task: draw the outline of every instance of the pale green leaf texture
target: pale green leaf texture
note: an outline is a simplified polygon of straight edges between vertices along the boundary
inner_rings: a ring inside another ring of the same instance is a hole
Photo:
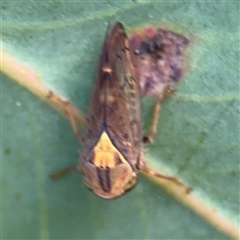
[[[64,1],[2,1],[1,6],[2,23],[1,36],[3,49],[24,64],[36,70],[42,79],[48,86],[64,96],[85,112],[87,111],[89,96],[107,23],[122,22],[129,31],[150,25],[168,28],[186,35],[191,41],[191,45],[186,73],[175,94],[164,102],[156,141],[146,148],[146,160],[160,172],[162,167],[171,174],[181,178],[208,203],[224,215],[236,222],[239,222],[239,2],[221,1],[196,2],[132,1],[76,1],[72,2]],[[229,237],[221,233],[187,207],[178,202],[158,186],[141,176],[137,187],[122,198],[110,201],[100,199],[86,189],[79,174],[74,173],[58,181],[52,181],[49,177],[50,173],[65,166],[77,164],[80,147],[72,131],[68,121],[53,109],[3,74],[1,83],[2,125],[1,134],[2,172],[2,239],[225,239]],[[145,132],[149,133],[152,117],[153,106],[151,100],[144,100],[144,116]]]

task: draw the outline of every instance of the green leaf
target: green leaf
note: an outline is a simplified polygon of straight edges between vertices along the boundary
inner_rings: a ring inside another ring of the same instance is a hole
[[[178,177],[194,189],[192,193],[217,212],[234,222],[239,224],[239,99],[239,2],[162,2],[114,1],[100,2],[96,1],[76,2],[55,1],[43,2],[9,2],[2,2],[2,24],[1,33],[3,50],[16,58],[19,62],[35,70],[45,84],[68,99],[86,113],[91,87],[107,23],[118,21],[123,22],[127,30],[149,26],[163,27],[186,34],[191,40],[192,44],[189,54],[188,67],[176,93],[163,103],[157,136],[154,143],[145,147],[146,162],[156,169]],[[1,116],[2,186],[2,239],[227,239],[226,235],[221,233],[200,217],[189,208],[182,205],[157,185],[141,175],[138,186],[122,198],[110,201],[100,199],[86,189],[79,174],[74,173],[58,181],[51,181],[49,174],[68,165],[77,165],[80,147],[67,120],[45,103],[5,75],[1,77],[1,100],[2,112]],[[149,133],[152,119],[153,105],[151,100],[144,100],[144,118],[145,132]]]

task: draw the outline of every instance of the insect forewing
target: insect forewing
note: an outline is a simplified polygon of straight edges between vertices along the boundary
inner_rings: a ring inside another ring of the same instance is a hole
[[[86,185],[98,195],[105,198],[113,198],[121,195],[127,190],[135,184],[136,180],[136,166],[142,155],[141,105],[140,100],[139,78],[136,66],[135,57],[131,48],[126,34],[122,24],[117,21],[106,35],[94,84],[88,116],[87,123],[87,133],[83,151],[80,161],[84,173]]]

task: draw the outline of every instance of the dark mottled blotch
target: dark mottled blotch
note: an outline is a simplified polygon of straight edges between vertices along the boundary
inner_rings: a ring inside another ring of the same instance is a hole
[[[165,29],[157,29],[149,28],[145,29],[143,34],[136,34],[131,37],[130,42],[135,53],[137,57],[137,61],[140,78],[140,83],[142,96],[156,96],[156,95],[162,99],[168,92],[172,92],[176,87],[176,85],[180,80],[183,74],[184,66],[184,57],[186,49],[189,44],[189,40],[184,36]]]

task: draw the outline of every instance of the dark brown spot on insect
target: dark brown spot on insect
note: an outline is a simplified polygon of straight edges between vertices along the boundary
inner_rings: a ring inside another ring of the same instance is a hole
[[[114,155],[115,165],[123,164],[122,163],[122,161],[118,153],[115,153]]]
[[[136,80],[135,78],[131,76],[131,79],[135,84]],[[136,68],[136,66],[133,67]]]
[[[131,98],[135,99],[136,95],[134,91],[133,93],[131,90],[130,94],[130,98]],[[133,101],[134,103],[135,105],[135,101]]]
[[[124,133],[123,136],[125,140],[128,140],[129,139],[129,135],[126,133]]]
[[[109,73],[108,72],[104,72],[103,75],[103,80],[105,81],[109,80]],[[101,86],[102,86],[102,85],[101,84]]]
[[[106,192],[110,192],[111,188],[110,174],[110,170],[109,168],[105,168],[107,169],[97,167],[97,174],[100,186],[101,186],[102,190]]]
[[[91,151],[89,152],[87,158],[88,156],[88,161],[92,164],[94,165],[94,161],[95,155],[94,151]]]
[[[134,90],[135,85],[133,84],[129,84],[129,86],[130,90]]]

